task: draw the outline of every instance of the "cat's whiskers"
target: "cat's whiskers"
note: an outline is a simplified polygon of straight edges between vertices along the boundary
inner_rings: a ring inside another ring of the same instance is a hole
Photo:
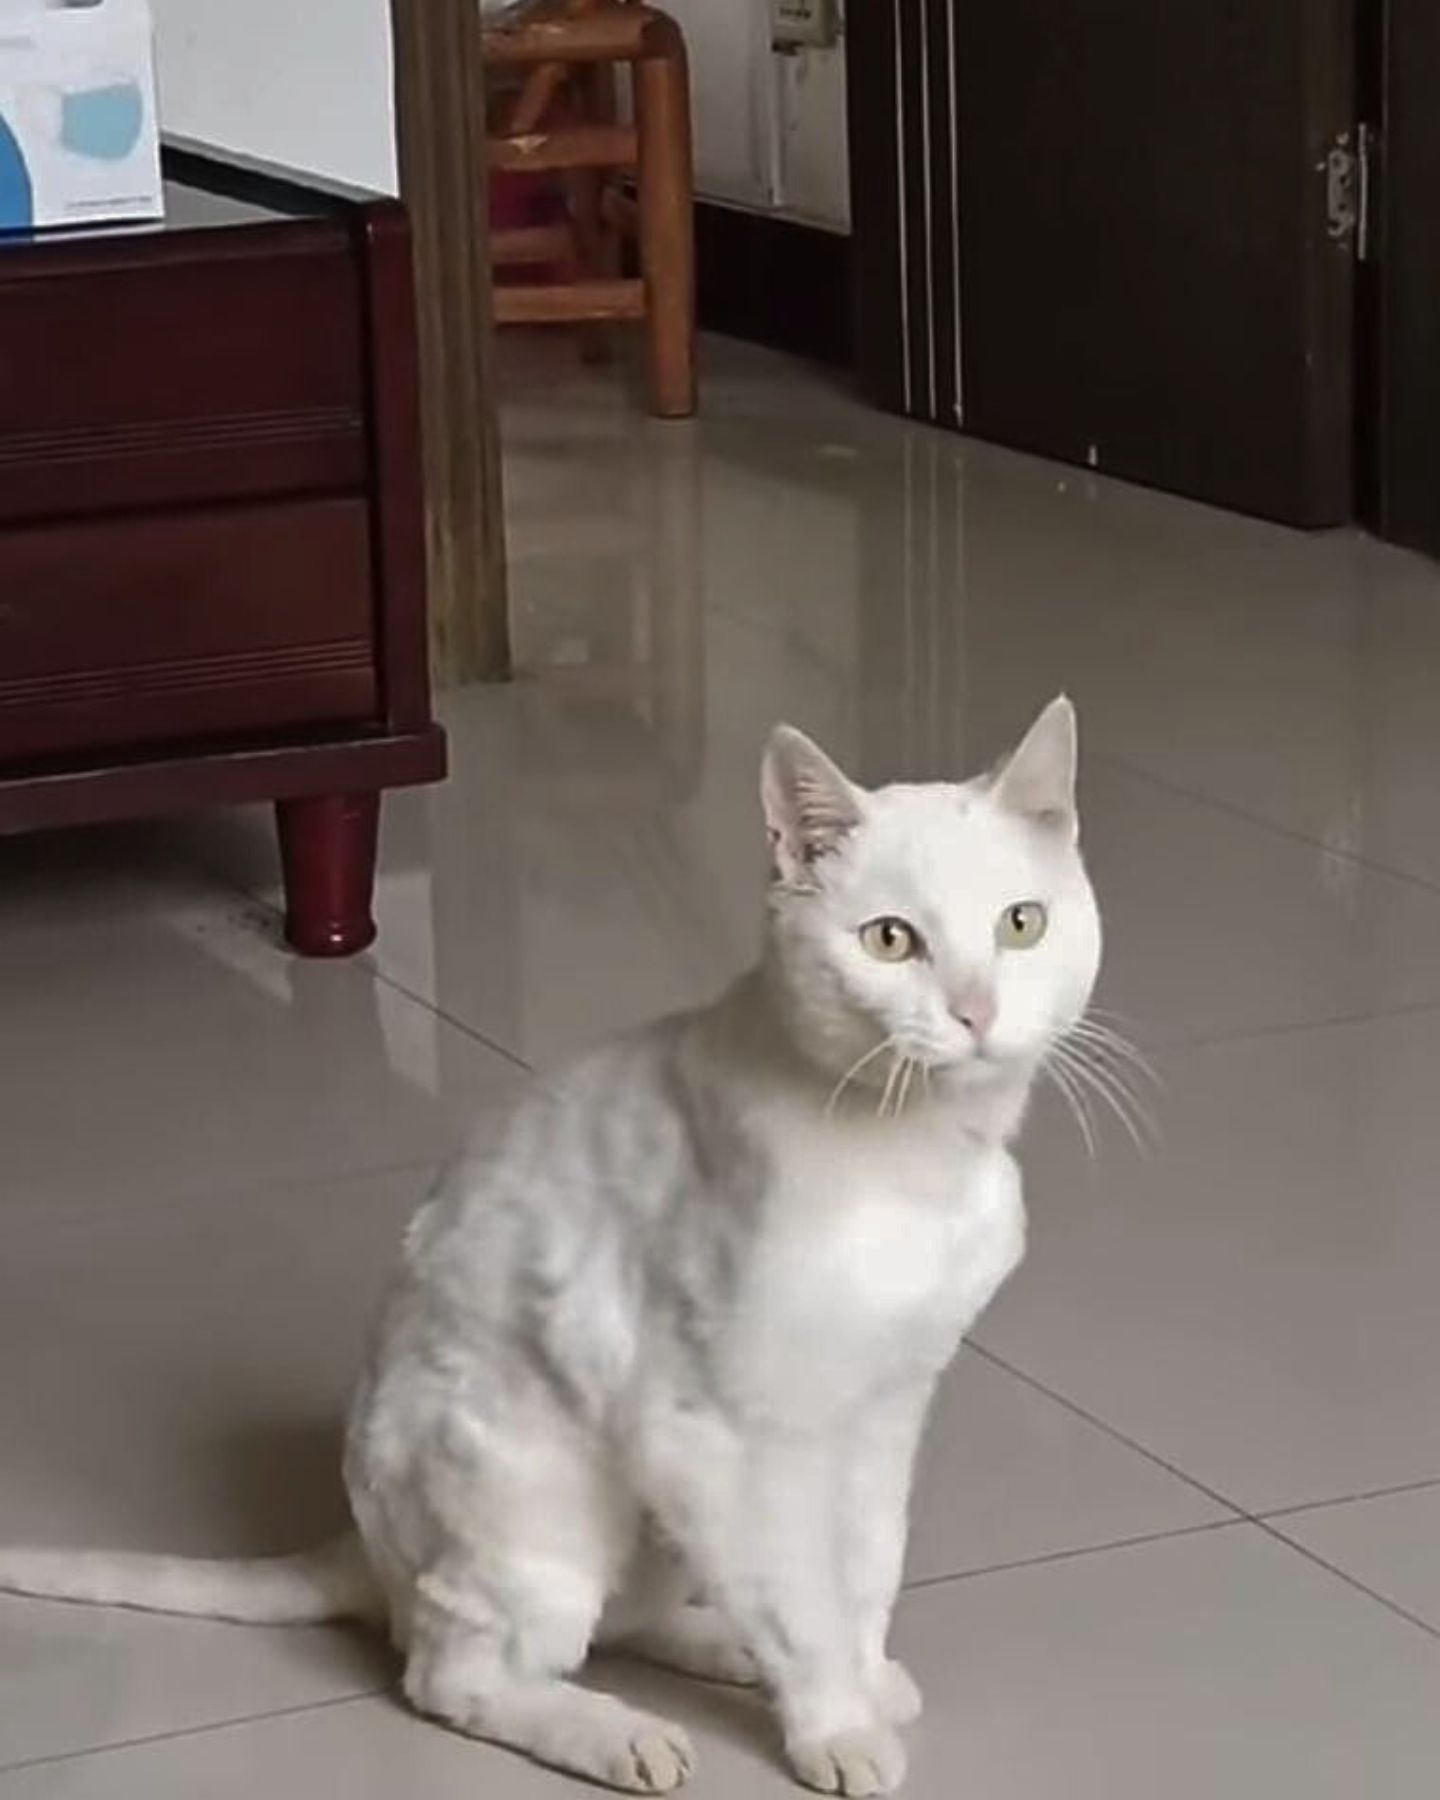
[[[1077,1088],[1073,1076],[1068,1073],[1064,1064],[1053,1048],[1040,1065],[1049,1078],[1075,1120],[1091,1160],[1096,1160],[1097,1148],[1094,1124],[1086,1105],[1083,1092]]]
[[[1072,1026],[1068,1035],[1093,1046],[1097,1052],[1127,1066],[1129,1070],[1151,1087],[1158,1090],[1164,1086],[1161,1078],[1148,1058],[1127,1036],[1087,1014]]]
[[[911,1085],[914,1074],[919,1065],[917,1059],[907,1055],[902,1058],[903,1070],[895,1110],[895,1116],[902,1117],[908,1103]]]
[[[1052,1048],[1052,1073],[1063,1072],[1065,1080],[1073,1089],[1077,1100],[1089,1123],[1098,1154],[1101,1132],[1101,1122],[1098,1116],[1099,1108],[1116,1115],[1130,1138],[1135,1142],[1136,1130],[1128,1112],[1118,1111],[1114,1096],[1098,1083],[1089,1065],[1081,1061],[1071,1045],[1057,1045]]]
[[[896,1048],[892,1048],[892,1059],[885,1083],[876,1110],[876,1118],[886,1118],[891,1116],[894,1098],[907,1057]]]
[[[1130,1034],[1134,1028],[1134,1022],[1113,1010],[1091,1004],[1086,1010],[1081,1023],[1096,1024],[1104,1024],[1107,1029],[1112,1029],[1117,1037],[1128,1043],[1132,1041]]]
[[[1158,1125],[1153,1114],[1117,1070],[1087,1052],[1084,1046],[1072,1044],[1069,1048],[1076,1064],[1085,1070],[1091,1082],[1093,1091],[1110,1107],[1130,1135],[1137,1148],[1148,1152],[1158,1138]]]
[[[1118,1090],[1121,1098],[1147,1134],[1151,1148],[1158,1146],[1161,1134],[1144,1089],[1157,1096],[1163,1087],[1161,1077],[1146,1056],[1125,1036],[1112,1028],[1099,1024],[1087,1016],[1072,1027],[1070,1048]]]
[[[1146,1154],[1158,1146],[1160,1135],[1158,1124],[1147,1103],[1133,1085],[1143,1071],[1155,1083],[1159,1082],[1138,1050],[1114,1034],[1114,1043],[1076,1026],[1051,1045],[1049,1064],[1052,1072],[1060,1068],[1081,1094],[1087,1093],[1114,1114],[1137,1148]],[[1130,1055],[1121,1052],[1122,1041]]]
[[[824,1111],[827,1117],[832,1116],[847,1087],[866,1066],[885,1051],[894,1048],[895,1039],[893,1034],[885,1037],[858,1058],[838,1081],[827,1102]]]

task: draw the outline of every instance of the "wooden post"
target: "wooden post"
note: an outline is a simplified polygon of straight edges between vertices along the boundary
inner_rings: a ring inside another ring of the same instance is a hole
[[[638,181],[641,257],[647,288],[647,347],[652,411],[662,418],[688,418],[696,409],[695,343],[695,269],[691,135],[687,60],[683,36],[665,19],[655,47],[635,64],[634,98],[639,140]]]
[[[511,674],[500,460],[493,376],[493,327],[486,176],[485,104],[479,0],[391,0],[401,187],[414,232],[424,431],[432,657],[438,682],[451,685],[477,679],[502,680]]]

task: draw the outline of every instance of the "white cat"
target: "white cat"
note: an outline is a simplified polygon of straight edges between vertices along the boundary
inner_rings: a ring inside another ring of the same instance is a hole
[[[775,1702],[792,1771],[813,1788],[859,1796],[893,1790],[905,1772],[898,1727],[919,1713],[919,1692],[885,1647],[902,1567],[913,1456],[937,1376],[1024,1250],[1021,1178],[1008,1150],[1041,1063],[1081,1021],[1100,961],[1100,921],[1076,842],[1074,710],[1056,700],[1001,769],[967,784],[859,789],[798,732],[777,730],[763,764],[763,798],[774,868],[763,962],[717,1003],[613,1041],[534,1085],[479,1135],[416,1218],[351,1419],[345,1474],[359,1535],[314,1555],[241,1564],[37,1551],[0,1552],[0,1586],[52,1595],[276,1622],[351,1614],[385,1619],[406,1660],[404,1689],[416,1707],[456,1728],[606,1784],[651,1793],[676,1787],[693,1765],[683,1730],[572,1681],[593,1643],[618,1644],[703,1677],[763,1683]]]

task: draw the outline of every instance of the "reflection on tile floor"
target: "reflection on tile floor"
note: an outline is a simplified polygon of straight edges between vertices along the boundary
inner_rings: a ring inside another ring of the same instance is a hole
[[[965,769],[988,757],[1056,687],[1076,695],[1086,736],[1086,838],[1110,925],[1105,997],[1158,1061],[1162,1145],[1144,1158],[1110,1130],[1095,1164],[1053,1100],[1038,1107],[1028,1151],[1035,1252],[948,1380],[924,1460],[901,1638],[931,1696],[909,1791],[922,1800],[1149,1800],[1218,1795],[1399,1800],[1429,1792],[1440,1753],[1440,1223],[1435,1069],[1440,1066],[1440,885],[1440,570],[1352,534],[1303,537],[878,418],[810,371],[734,346],[711,345],[704,419],[667,428],[639,416],[608,373],[581,374],[554,348],[508,371],[508,488],[521,681],[447,697],[456,772],[447,787],[389,805],[376,950],[348,968],[300,966],[276,948],[269,821],[250,813],[1,845],[0,1535],[226,1553],[308,1541],[337,1517],[334,1427],[366,1317],[403,1220],[473,1108],[536,1060],[714,988],[753,947],[762,861],[753,800],[757,746],[779,716],[816,732],[865,779]],[[267,1632],[0,1601],[0,1800],[344,1792],[560,1800],[561,1780],[411,1720],[391,1701],[379,1648],[340,1631]],[[662,1701],[694,1725],[704,1760],[696,1800],[788,1792],[752,1704],[614,1664],[596,1677]]]

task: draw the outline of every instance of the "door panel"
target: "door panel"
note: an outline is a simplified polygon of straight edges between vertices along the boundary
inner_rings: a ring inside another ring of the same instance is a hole
[[[1367,522],[1387,538],[1440,556],[1440,107],[1440,7],[1432,0],[1385,0],[1376,6],[1367,112],[1380,128],[1371,228],[1373,260],[1364,272],[1367,351],[1364,508]]]
[[[917,7],[852,8],[852,123],[865,373],[874,396],[916,416],[944,419],[947,319],[960,321],[959,422],[976,435],[1297,524],[1330,524],[1350,516],[1353,484],[1353,243],[1327,230],[1325,154],[1353,122],[1354,0],[985,0],[925,0]],[[945,256],[951,173],[958,159],[959,292]],[[954,74],[956,132],[934,76]]]

